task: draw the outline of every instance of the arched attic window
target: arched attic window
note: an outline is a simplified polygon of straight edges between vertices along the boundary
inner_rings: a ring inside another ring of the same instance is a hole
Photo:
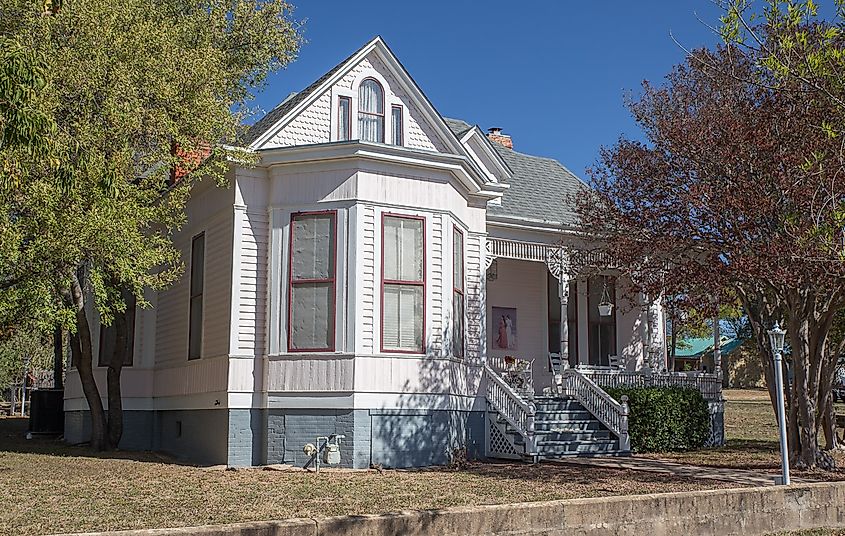
[[[359,90],[359,98],[358,131],[360,140],[372,142],[384,143],[384,132],[385,128],[384,109],[384,90],[379,82],[371,78],[367,78],[360,83]]]

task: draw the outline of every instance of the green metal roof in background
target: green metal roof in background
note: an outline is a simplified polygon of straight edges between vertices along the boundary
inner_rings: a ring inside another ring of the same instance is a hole
[[[676,358],[697,359],[703,355],[713,352],[713,337],[707,338],[694,338],[684,339],[678,342],[676,350]],[[721,351],[722,355],[726,355],[741,345],[743,341],[738,339],[723,337],[721,339]]]

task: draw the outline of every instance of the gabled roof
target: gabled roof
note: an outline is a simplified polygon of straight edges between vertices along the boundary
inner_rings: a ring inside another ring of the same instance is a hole
[[[290,95],[272,110],[266,114],[249,128],[242,141],[244,146],[249,146],[259,137],[271,128],[289,112],[306,99],[328,80],[341,70],[348,62],[372,43],[367,43],[335,66],[318,79],[301,91]]]
[[[444,116],[444,121],[450,129],[455,135],[459,139],[467,132],[473,128],[473,126],[460,119],[446,118]]]
[[[513,219],[529,222],[566,227],[577,226],[579,221],[573,204],[569,198],[584,191],[588,186],[574,174],[559,162],[553,159],[524,154],[491,142],[491,144],[513,173],[512,177],[506,181],[510,188],[504,192],[501,204],[488,204],[488,215],[496,219]],[[447,125],[459,137],[474,127],[465,121],[457,119],[445,118]]]
[[[440,115],[395,55],[380,36],[376,36],[358,50],[335,66],[304,90],[287,99],[250,128],[244,144],[252,149],[259,149],[271,137],[351,70],[370,53],[375,53],[396,76],[398,83],[403,86],[409,97],[416,105],[419,111],[439,135],[447,148],[454,154],[467,156],[461,144],[446,125]]]

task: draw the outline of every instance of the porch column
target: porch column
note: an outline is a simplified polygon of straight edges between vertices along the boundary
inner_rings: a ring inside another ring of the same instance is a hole
[[[568,307],[569,289],[568,256],[561,247],[549,250],[546,259],[546,264],[552,276],[556,278],[558,282],[558,287],[561,310],[560,311],[560,345],[561,367],[563,370],[569,366],[569,360]]]
[[[646,334],[645,361],[644,365],[651,369],[656,371],[661,368],[658,362],[659,346],[659,313],[657,300],[648,295],[644,295],[644,300],[647,304],[646,313]]]
[[[563,272],[558,276],[560,302],[561,306],[560,335],[560,344],[561,366],[564,370],[569,367],[569,348],[568,344],[569,340],[568,325],[568,309],[569,287],[569,281],[567,275]]]
[[[721,381],[722,375],[721,357],[720,334],[719,316],[718,311],[713,320],[714,353],[713,351],[714,359],[714,373]]]

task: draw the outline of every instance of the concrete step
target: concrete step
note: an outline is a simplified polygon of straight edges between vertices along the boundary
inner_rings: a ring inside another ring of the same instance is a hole
[[[538,410],[535,414],[535,423],[539,421],[556,421],[591,420],[595,418],[585,409],[581,408],[582,409],[568,409],[544,411]]]
[[[608,430],[582,431],[566,430],[556,431],[552,430],[550,431],[535,431],[535,437],[537,441],[550,442],[586,442],[610,440],[616,440],[616,436]]]
[[[541,402],[535,402],[535,407],[538,412],[542,411],[544,412],[568,410],[586,410],[577,400],[551,400],[553,401]]]
[[[580,455],[603,455],[624,454],[618,447],[618,441],[615,439],[607,439],[605,440],[579,441],[540,441],[537,443],[538,453],[542,456],[548,457],[553,456]]]
[[[549,420],[535,420],[535,431],[541,431],[559,429],[586,431],[593,430],[606,430],[603,424],[596,419],[571,419]]]

